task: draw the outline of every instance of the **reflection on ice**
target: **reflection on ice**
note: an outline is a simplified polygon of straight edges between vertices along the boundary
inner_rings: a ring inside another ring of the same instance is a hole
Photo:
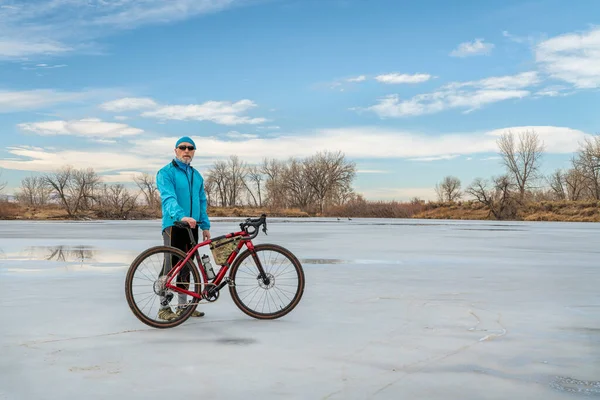
[[[79,245],[75,246],[63,245],[54,246],[28,246],[22,249],[13,251],[6,251],[0,250],[0,272],[13,273],[24,273],[58,271],[68,272],[77,271],[87,271],[114,270],[128,267],[135,256],[135,252],[110,249],[101,249],[90,246]]]
[[[26,257],[31,260],[45,260],[52,261],[75,262],[82,262],[88,260],[92,260],[96,252],[93,248],[84,246],[68,246],[60,245],[58,246],[34,246],[26,247],[21,253],[21,257]]]

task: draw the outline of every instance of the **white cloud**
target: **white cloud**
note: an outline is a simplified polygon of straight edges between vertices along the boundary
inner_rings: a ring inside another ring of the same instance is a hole
[[[234,103],[227,101],[208,101],[202,104],[161,106],[155,110],[142,113],[142,116],[166,120],[188,120],[211,121],[218,124],[228,125],[251,124],[261,124],[268,120],[264,118],[253,118],[246,116],[240,115],[257,106],[252,100],[244,99]]]
[[[347,82],[362,82],[366,80],[366,76],[364,75],[360,75],[360,76],[349,78],[348,77]]]
[[[479,159],[482,161],[492,161],[499,160],[502,158],[499,156],[489,156],[491,157],[486,157]]]
[[[472,87],[486,89],[522,89],[539,84],[541,81],[536,71],[530,71],[512,75],[486,78],[476,81],[458,82],[454,82],[444,86],[444,88],[451,88]]]
[[[427,162],[431,161],[448,160],[453,159],[459,157],[459,155],[455,154],[457,155],[444,155],[425,157],[410,158],[407,160],[412,161],[427,161]]]
[[[241,1],[237,0],[170,0],[165,2],[164,0],[146,0],[142,2],[134,0],[127,0],[109,3],[103,0],[96,0],[105,7],[106,12],[103,16],[97,14],[93,16],[90,22],[97,25],[105,25],[127,29],[145,24],[161,24],[186,19],[201,14],[213,13],[241,3]]]
[[[419,73],[415,74],[407,74],[392,73],[386,74],[379,75],[374,78],[381,83],[392,84],[411,84],[420,83],[428,81],[432,76],[428,74]]]
[[[535,38],[532,36],[528,36],[524,37],[515,35],[512,34],[507,31],[503,31],[502,33],[504,37],[505,37],[511,41],[516,43],[523,44],[523,43],[532,44],[535,42]]]
[[[535,58],[541,69],[553,78],[567,82],[581,89],[596,88],[600,87],[600,28],[595,28],[583,33],[570,33],[551,38],[538,44],[535,49]]]
[[[230,140],[225,137],[192,137],[198,148],[194,161],[195,166],[207,165],[218,159],[226,159],[232,154],[238,154],[245,162],[260,163],[265,157],[282,159],[311,156],[317,151],[342,151],[350,159],[378,158],[435,158],[459,155],[469,155],[498,152],[496,141],[499,135],[510,130],[516,133],[528,130],[535,130],[543,141],[549,153],[573,153],[585,137],[590,137],[586,133],[565,127],[543,126],[510,127],[484,132],[459,133],[436,135],[425,135],[412,132],[371,127],[323,129],[307,133],[269,138],[253,138]],[[66,164],[81,165],[82,161],[99,172],[147,169],[154,172],[172,158],[176,137],[142,138],[135,136],[128,140],[136,146],[116,147],[114,151],[97,151],[81,149],[71,150],[24,147],[12,147],[8,149],[11,158],[0,159],[0,167],[28,171],[50,171]]]
[[[530,95],[529,91],[523,89],[540,83],[536,72],[526,72],[517,75],[486,78],[478,81],[458,82],[450,83],[431,93],[420,94],[407,100],[401,100],[397,94],[387,96],[379,100],[379,103],[365,109],[375,113],[381,117],[390,117],[395,118],[407,116],[415,116],[440,112],[449,109],[459,108],[471,112],[488,104],[511,99],[519,99]]]
[[[47,172],[51,172],[66,165],[83,166],[92,168],[99,173],[117,171],[124,169],[130,170],[143,169],[156,171],[166,163],[157,160],[149,159],[143,155],[136,155],[126,151],[111,151],[99,152],[80,150],[71,150],[53,151],[49,149],[34,148],[26,146],[19,146],[6,149],[16,158],[0,160],[0,167],[8,169],[27,171]]]
[[[583,132],[565,127],[541,126],[526,126],[522,127],[510,127],[486,132],[433,135],[424,135],[406,131],[387,129],[376,127],[364,127],[325,129],[294,135],[289,134],[270,138],[252,138],[232,141],[217,137],[193,137],[198,149],[196,153],[197,158],[207,157],[212,159],[227,158],[231,154],[238,154],[246,160],[259,163],[264,157],[285,159],[289,157],[303,157],[312,155],[317,151],[342,151],[350,158],[403,158],[452,157],[477,153],[498,152],[496,140],[500,134],[509,130],[516,132],[528,130],[535,130],[546,145],[548,152],[559,153],[570,153],[576,150],[580,141],[587,135]],[[132,150],[143,154],[160,156],[171,150],[175,139],[165,138],[139,140],[135,138],[130,141],[137,144]]]
[[[68,52],[72,50],[72,48],[60,43],[55,42],[41,41],[28,41],[24,39],[13,39],[0,39],[0,57],[11,58],[16,58],[25,57],[33,55],[54,55]]]
[[[9,7],[5,5],[0,11],[0,58],[16,58],[40,55],[56,55],[78,50],[97,38],[113,34],[120,30],[130,29],[149,24],[164,24],[187,19],[199,15],[217,12],[234,6],[244,4],[243,0],[143,0],[120,0],[116,1],[96,0],[41,0],[37,1],[23,1]]]
[[[120,99],[109,101],[102,104],[99,107],[107,111],[115,112],[119,112],[135,110],[149,109],[156,108],[158,105],[153,99],[149,98],[123,98]]]
[[[125,124],[109,122],[104,122],[98,119],[80,119],[82,120],[64,121],[60,120],[32,123],[22,123],[17,126],[24,131],[37,134],[50,136],[59,135],[66,135],[105,139],[110,138],[119,138],[125,136],[132,136],[142,134],[143,130],[131,127]]]
[[[490,43],[484,43],[484,39],[478,38],[471,42],[464,42],[460,44],[457,48],[450,53],[451,56],[456,57],[464,57],[476,55],[485,55],[490,54],[493,48],[494,48],[494,44]]]
[[[231,131],[227,133],[226,132],[225,136],[230,138],[237,139],[249,139],[256,138],[259,136],[255,134],[245,134],[235,131]]]
[[[535,96],[542,97],[549,97],[566,96],[573,93],[571,90],[571,92],[567,92],[568,88],[566,86],[560,85],[552,85],[547,87],[546,87],[536,92],[535,91]]]
[[[53,65],[43,64],[37,64],[33,66],[23,66],[22,69],[25,70],[30,70],[49,69],[54,69],[67,67],[67,65],[65,64],[57,64]]]
[[[134,177],[139,175],[140,171],[134,170],[127,171],[120,171],[116,174],[102,174],[102,181],[106,183],[130,183],[134,182]]]
[[[101,95],[102,91],[93,91],[95,90],[76,92],[67,92],[48,89],[38,89],[40,90],[17,91],[6,91],[0,90],[0,113],[5,113],[19,111],[39,109],[65,103],[72,103],[81,101]]]

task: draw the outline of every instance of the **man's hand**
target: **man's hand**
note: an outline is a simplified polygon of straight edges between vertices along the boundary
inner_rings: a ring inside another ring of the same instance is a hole
[[[211,238],[210,231],[208,230],[204,230],[202,231],[203,241],[205,241]]]
[[[195,228],[196,224],[196,220],[190,217],[185,217],[180,220],[183,222],[187,222],[190,226],[191,228]]]

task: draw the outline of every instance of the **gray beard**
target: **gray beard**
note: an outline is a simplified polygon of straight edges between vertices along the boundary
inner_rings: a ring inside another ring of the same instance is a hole
[[[177,157],[176,157],[178,160],[187,165],[191,164],[192,159],[191,158],[189,159],[184,159]]]

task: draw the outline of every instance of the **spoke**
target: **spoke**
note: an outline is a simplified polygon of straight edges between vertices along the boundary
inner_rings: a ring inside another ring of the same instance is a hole
[[[285,304],[279,295],[277,291],[274,290],[274,292],[280,300],[282,304]],[[275,290],[275,287],[274,288]]]
[[[279,290],[283,295],[290,300],[291,303],[292,299],[289,299],[289,298],[285,293],[285,292],[278,288],[274,287],[274,289]]]
[[[139,270],[141,274],[145,276],[148,280],[153,281],[157,280],[150,277],[144,272],[139,268],[138,267],[138,272]]]
[[[144,309],[145,311],[146,306],[152,301],[153,297],[152,295],[151,295],[147,297],[149,297],[148,303],[147,301],[144,306],[143,306],[141,310],[142,310],[142,313]]]
[[[273,274],[275,276],[277,276],[277,272],[279,272],[279,270],[280,270],[282,266],[284,261],[290,261],[287,259],[288,258],[284,256],[282,261],[279,265],[277,269]]]
[[[255,293],[250,300],[250,303],[255,296],[256,296],[256,293]],[[257,286],[254,290],[260,289],[261,288]],[[246,295],[245,299],[247,297]],[[242,301],[244,300],[242,299],[241,299]],[[249,303],[248,304],[249,306]]]
[[[148,281],[153,282],[155,281],[146,278],[142,278],[134,276],[133,279],[147,280]]]

